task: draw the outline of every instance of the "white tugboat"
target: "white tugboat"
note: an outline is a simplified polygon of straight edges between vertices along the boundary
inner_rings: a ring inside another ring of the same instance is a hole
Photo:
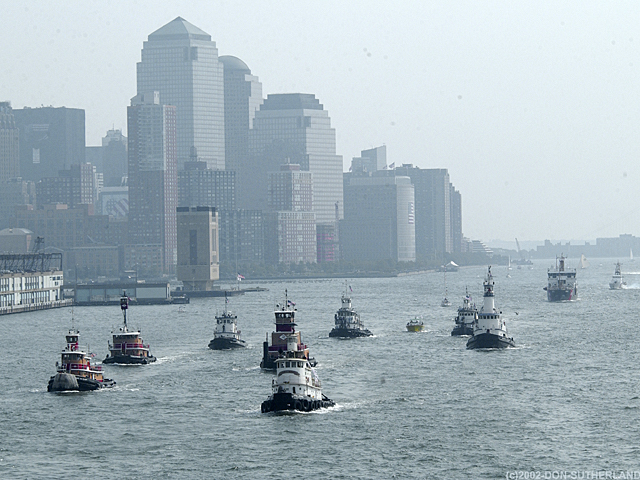
[[[334,317],[335,322],[335,326],[329,334],[329,337],[349,338],[364,337],[373,335],[369,330],[364,327],[359,315],[352,306],[351,299],[348,295],[346,281],[345,283],[345,292],[341,298],[342,306],[337,312]]]
[[[295,316],[297,311],[294,302],[288,299],[287,289],[285,291],[285,300],[282,305],[278,304],[274,312],[276,328],[271,337],[271,345],[269,345],[268,336],[263,345],[263,358],[260,365],[261,369],[272,370],[277,370],[276,359],[287,352],[290,347],[289,336],[293,335],[296,340],[296,351],[303,352],[304,356],[308,359],[312,366],[316,366],[316,361],[309,357],[309,351],[308,346],[302,343],[300,332],[296,332]]]
[[[495,283],[491,273],[491,266],[489,266],[487,276],[483,284],[484,290],[484,302],[480,311],[477,315],[477,319],[474,324],[473,336],[468,339],[467,346],[468,349],[515,347],[515,343],[512,337],[508,337],[508,335],[505,322],[501,319],[501,313],[495,308],[494,295],[494,287]]]
[[[334,402],[321,393],[321,383],[305,352],[298,349],[298,339],[295,333],[286,334],[287,346],[287,351],[276,359],[276,377],[272,381],[272,395],[260,405],[262,413],[297,410],[307,412],[318,409],[334,406]]]
[[[92,363],[92,359],[93,355],[89,353],[88,347],[79,346],[79,331],[72,328],[68,332],[66,336],[66,346],[61,353],[61,363],[56,362],[57,374],[49,379],[47,390],[50,392],[69,391],[89,391],[112,386],[117,382],[110,379],[103,378],[102,367]]]
[[[565,269],[565,262],[566,258],[561,254],[560,258],[556,258],[556,265],[555,269],[548,269],[548,286],[543,289],[547,291],[548,301],[566,301],[574,299],[577,295],[576,269]]]
[[[228,299],[225,291],[225,308],[221,316],[215,315],[216,327],[214,333],[214,337],[209,344],[209,348],[216,350],[233,349],[246,347],[246,342],[240,339],[241,332],[237,327],[237,316],[227,309]]]
[[[472,298],[467,291],[463,301],[463,305],[458,308],[457,316],[454,319],[455,325],[451,333],[452,336],[473,335],[474,324],[478,314],[477,309],[474,303],[472,303]]]
[[[156,361],[156,357],[150,354],[149,348],[149,344],[144,344],[139,330],[129,330],[127,323],[127,312],[129,299],[124,291],[120,300],[120,305],[123,315],[123,325],[112,332],[112,342],[108,346],[110,353],[103,361],[103,364],[148,364]]]
[[[609,285],[611,290],[618,290],[622,288],[627,285],[622,276],[621,270],[621,266],[620,262],[616,262],[614,274],[611,281]]]

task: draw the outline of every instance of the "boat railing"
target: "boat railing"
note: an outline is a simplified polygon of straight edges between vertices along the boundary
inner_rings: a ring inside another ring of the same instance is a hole
[[[69,370],[88,371],[102,371],[102,366],[86,364],[65,364],[65,365],[60,366],[58,370],[61,371],[65,371],[67,365],[68,365]]]
[[[109,342],[109,349],[122,349],[124,345],[125,350],[126,349],[149,349],[149,345],[148,344],[146,345],[142,343],[124,344],[115,344],[112,346]]]

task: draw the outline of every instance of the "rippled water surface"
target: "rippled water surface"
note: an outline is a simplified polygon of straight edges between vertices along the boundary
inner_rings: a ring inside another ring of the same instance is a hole
[[[512,470],[640,470],[640,415],[638,305],[640,298],[640,265],[623,265],[623,271],[639,270],[638,275],[627,275],[628,289],[611,292],[607,286],[614,269],[612,260],[592,260],[590,268],[578,272],[580,300],[556,305],[545,301],[546,261],[521,270],[494,267],[497,306],[502,309],[517,348],[500,351],[466,351],[466,339],[450,337],[455,309],[461,302],[466,287],[480,305],[484,268],[474,267],[447,274],[448,291],[454,308],[439,307],[443,292],[443,274],[434,272],[388,279],[352,279],[353,305],[375,337],[348,341],[328,338],[345,284],[339,279],[260,283],[269,290],[230,299],[248,348],[240,351],[212,351],[206,347],[213,335],[214,315],[223,308],[223,299],[195,299],[179,313],[178,306],[131,307],[129,324],[140,327],[158,362],[147,366],[105,366],[106,376],[117,380],[117,387],[89,393],[50,394],[45,391],[72,319],[70,308],[1,317],[0,353],[0,478],[58,478],[71,474],[76,478],[305,478],[502,478]],[[287,289],[298,306],[299,330],[317,360],[324,393],[338,403],[335,408],[306,414],[260,414],[260,404],[270,393],[272,374],[261,372],[259,365],[265,334],[273,329],[273,307]],[[119,307],[76,307],[74,323],[99,359],[106,357],[110,330],[121,321]],[[405,324],[414,315],[422,316],[428,329],[422,333],[406,333]]]

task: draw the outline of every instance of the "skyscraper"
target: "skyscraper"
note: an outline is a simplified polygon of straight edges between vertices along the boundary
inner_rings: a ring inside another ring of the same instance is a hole
[[[218,59],[224,66],[224,111],[225,133],[225,169],[230,170],[237,170],[242,167],[248,155],[249,131],[252,127],[255,114],[263,102],[262,91],[262,86],[257,76],[252,75],[248,66],[239,58],[232,56],[222,56]]]
[[[140,94],[133,98],[128,109],[128,128],[129,216],[129,240],[131,244],[153,246],[161,253],[150,258],[161,258],[161,264],[153,267],[149,273],[170,273],[174,271],[176,260],[176,235],[177,180],[176,159],[176,107],[160,104],[158,92],[152,92],[147,94]],[[149,258],[146,249],[144,257]]]
[[[218,232],[218,215],[215,207],[203,206],[195,207],[177,207],[178,235],[177,279],[182,281],[186,290],[195,291],[211,290],[214,282],[219,277]]]
[[[302,171],[313,172],[313,207],[318,223],[335,223],[335,203],[339,203],[339,216],[342,217],[343,204],[342,179],[342,157],[336,154],[335,130],[331,127],[329,115],[313,94],[270,94],[256,114],[249,137],[250,146],[248,167],[238,171],[237,184],[237,203],[240,208],[263,208],[267,201],[267,186],[268,172],[277,171],[283,163],[292,163],[300,165]]]
[[[12,109],[9,102],[0,102],[0,182],[6,182],[11,179],[19,176],[19,130],[16,124]]]
[[[210,35],[180,17],[178,17],[149,35],[141,53],[141,61],[137,65],[137,90],[138,94],[156,91],[160,92],[160,102],[164,105],[174,105],[176,109],[177,155],[178,169],[182,169],[184,163],[190,160],[192,146],[196,148],[198,158],[206,162],[209,168],[224,169],[225,165],[224,89],[223,66],[218,60],[218,51]]]
[[[121,129],[108,130],[106,136],[102,138],[102,166],[98,171],[103,173],[104,185],[110,187],[116,187],[121,186],[123,182],[123,178],[127,176],[127,168],[128,164],[127,151],[127,138],[123,135]]]
[[[85,110],[68,108],[41,107],[35,108],[14,109],[13,113],[20,132],[20,176],[24,179],[36,182],[43,178],[56,176],[60,170],[69,169],[71,165],[85,163]]]

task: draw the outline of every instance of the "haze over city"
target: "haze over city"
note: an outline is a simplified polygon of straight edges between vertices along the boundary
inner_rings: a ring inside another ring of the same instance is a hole
[[[263,94],[301,92],[315,94],[330,116],[337,135],[337,154],[343,155],[344,171],[361,150],[386,144],[389,164],[411,163],[422,168],[446,168],[462,195],[463,233],[469,238],[540,240],[546,238],[584,239],[640,232],[640,199],[636,194],[639,177],[640,115],[636,100],[640,46],[640,5],[634,2],[564,4],[529,2],[406,3],[401,9],[387,3],[299,2],[142,2],[106,4],[96,1],[68,4],[40,2],[4,4],[6,22],[0,34],[5,53],[0,78],[1,100],[10,100],[13,107],[51,105],[86,109],[86,145],[98,145],[108,128],[126,129],[126,108],[136,91],[136,64],[147,35],[179,15],[210,34],[221,55],[233,55],[243,59],[263,84]]]

